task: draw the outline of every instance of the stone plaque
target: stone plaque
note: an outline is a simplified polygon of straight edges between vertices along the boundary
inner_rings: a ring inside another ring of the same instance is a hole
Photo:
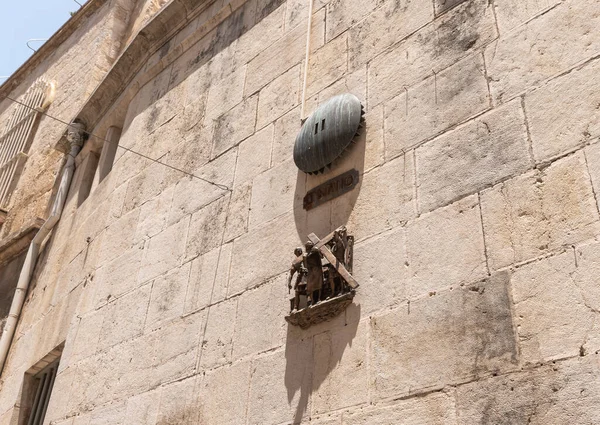
[[[305,210],[309,210],[350,191],[358,184],[359,178],[359,172],[355,169],[353,169],[331,179],[307,192],[303,200],[303,207]]]

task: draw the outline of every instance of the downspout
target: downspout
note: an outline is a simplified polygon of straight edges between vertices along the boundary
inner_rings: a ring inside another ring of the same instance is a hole
[[[3,369],[27,293],[39,253],[41,245],[52,229],[60,219],[75,169],[75,158],[83,146],[85,125],[77,120],[70,124],[67,133],[67,140],[70,146],[70,150],[55,200],[48,218],[40,228],[30,244],[19,278],[9,313],[0,341],[0,375]]]
[[[301,111],[301,115],[300,119],[302,124],[304,122],[305,116],[306,93],[308,77],[310,54],[311,31],[312,29],[313,7],[313,0],[308,0],[309,4],[308,10],[307,29],[307,34],[305,55],[304,74],[303,79],[302,94]]]

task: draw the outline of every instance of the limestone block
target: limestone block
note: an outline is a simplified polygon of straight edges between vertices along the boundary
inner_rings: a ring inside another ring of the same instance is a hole
[[[177,143],[175,139],[173,145],[163,162],[187,172],[193,173],[209,161],[212,144],[213,130],[213,121],[202,121],[185,131],[183,139]]]
[[[358,240],[395,227],[412,218],[416,215],[414,201],[414,163],[412,154],[408,154],[389,162],[362,175],[359,184],[351,194],[337,198],[331,202],[333,223],[346,223],[351,234]],[[357,195],[352,193],[358,191]],[[347,221],[343,217],[348,217]]]
[[[520,93],[570,69],[578,63],[597,54],[600,50],[600,35],[595,30],[600,23],[600,9],[595,1],[585,0],[583,1],[569,1],[531,21],[486,48],[485,57],[492,96],[495,102],[499,103],[509,100]],[[569,46],[566,52],[564,46]]]
[[[70,356],[68,359],[69,364],[74,364],[85,358],[94,354],[97,351],[100,334],[103,326],[105,315],[109,313],[111,309],[99,309],[81,318],[77,327],[77,332],[75,337],[72,341],[68,341],[73,344],[69,348],[70,352]]]
[[[198,378],[194,376],[165,386],[161,390],[160,404],[156,421],[156,425],[189,425],[198,424],[198,411],[196,407],[197,400],[196,389]]]
[[[483,423],[508,424],[557,425],[570,423],[593,424],[600,421],[599,411],[595,407],[600,400],[600,389],[597,377],[599,372],[598,354],[542,366],[532,370],[526,370],[518,373],[495,377],[458,387],[457,392],[458,413],[461,424],[470,425]]]
[[[231,356],[233,340],[235,322],[238,300],[237,298],[233,298],[214,305],[209,308],[206,320],[206,328],[203,337],[199,364],[201,369],[210,369],[222,365],[231,361]]]
[[[302,182],[303,174],[299,172],[292,160],[289,160],[261,174],[254,179],[252,188],[251,205],[249,219],[249,228],[254,228],[293,209],[295,202],[300,202],[304,195]]]
[[[523,113],[519,101],[515,101],[502,108],[495,110],[476,119],[457,129],[447,133],[420,147],[416,151],[417,171],[417,191],[420,211],[428,211],[488,186],[508,177],[522,173],[530,167],[529,149]]]
[[[512,277],[512,287],[517,329],[519,338],[521,356],[526,363],[534,363],[578,355],[592,329],[594,322],[599,320],[594,313],[593,306],[587,305],[583,287],[579,286],[579,278],[589,276],[589,263],[577,268],[573,251],[569,250],[565,253],[530,264],[517,270]],[[576,271],[578,276],[573,276]]]
[[[224,228],[229,200],[229,195],[225,195],[213,202],[192,215],[188,235],[186,247],[186,259],[191,259],[203,254],[217,247],[223,242]]]
[[[205,116],[209,119],[215,119],[232,108],[243,100],[243,92],[246,73],[246,68],[242,65],[222,79],[217,81],[213,81],[209,88],[208,93]]]
[[[486,259],[480,209],[477,196],[473,195],[449,206],[425,215],[407,225],[407,258],[409,277],[407,284],[407,295],[410,299],[447,287],[469,283],[483,278],[487,274]]]
[[[136,232],[136,240],[140,240],[154,236],[162,231],[167,225],[169,214],[173,200],[174,186],[171,186],[163,191],[158,195],[145,203],[140,208],[140,214]]]
[[[192,261],[190,274],[185,303],[185,312],[195,311],[206,307],[210,305],[223,300],[227,294],[227,287],[232,248],[233,243],[229,243],[216,248],[198,257]]]
[[[306,95],[310,95],[314,94],[335,82],[345,75],[348,69],[348,38],[347,34],[342,34],[310,54],[308,71]]]
[[[230,241],[247,232],[248,228],[248,222],[250,210],[250,205],[252,190],[252,186],[250,183],[246,183],[235,188],[232,193],[227,220],[225,234],[225,241]]]
[[[586,147],[584,151],[589,174],[590,174],[593,189],[596,194],[600,193],[600,144],[593,144],[593,145]],[[598,200],[598,206],[600,209],[600,200]]]
[[[497,0],[495,3],[495,10],[500,31],[504,34],[516,27],[525,23],[541,13],[560,3],[560,0]]]
[[[248,390],[250,378],[250,362],[239,362],[227,367],[223,367],[211,372],[207,372],[199,387],[198,423],[228,425],[237,425],[245,423],[247,402],[248,398]]]
[[[434,6],[436,15],[442,14],[443,13],[461,3],[465,1],[466,0],[435,0],[434,2]]]
[[[414,0],[404,0],[399,3],[392,0],[384,0],[381,6],[369,14],[365,19],[348,29],[348,39],[349,69],[354,70],[366,63],[392,45],[406,37],[433,19],[433,3],[427,4]]]
[[[106,348],[132,338],[139,335],[143,332],[151,289],[151,285],[147,284],[105,306],[105,318],[99,336],[99,349]]]
[[[184,139],[188,131],[184,128],[188,125],[185,121],[190,118],[184,115],[185,111],[183,109],[176,114],[172,116],[169,120],[162,125],[156,128],[149,136],[145,137],[141,140],[142,145],[138,147],[138,151],[147,154],[150,158],[157,159],[163,159],[173,148],[179,141]]]
[[[188,132],[198,126],[201,126],[207,113],[207,93],[195,93],[191,102],[185,106],[182,114],[180,130],[184,133]]]
[[[296,137],[300,130],[302,125],[300,117],[300,108],[298,107],[290,111],[274,122],[274,133],[273,148],[271,158],[271,166],[274,166],[293,157],[293,149]]]
[[[361,286],[354,299],[354,303],[360,305],[361,316],[367,316],[374,312],[388,308],[395,305],[406,297],[406,284],[408,276],[408,271],[406,257],[406,237],[404,228],[397,228],[360,243],[356,244],[354,248],[353,275]]]
[[[98,259],[98,264],[106,264],[115,258],[126,252],[136,244],[135,235],[140,211],[137,209],[124,215],[117,220],[110,223],[103,236]]]
[[[307,29],[305,25],[298,25],[297,27],[287,32],[280,38],[267,46],[259,53],[248,62],[246,83],[244,91],[245,95],[250,95],[255,93],[277,77],[304,60],[306,44],[306,31]],[[325,28],[324,11],[314,14],[311,32],[311,48],[315,50],[323,44]]]
[[[124,214],[133,210],[159,194],[170,185],[175,182],[176,178],[180,178],[180,173],[175,170],[170,169],[159,163],[154,162],[129,181],[127,191],[124,202],[123,209]]]
[[[151,423],[155,423],[159,405],[160,395],[160,389],[140,394],[132,397],[127,400],[126,417],[128,421],[128,425],[146,425]]]
[[[244,139],[253,134],[255,130],[258,96],[253,96],[246,99],[215,120],[213,153],[213,157],[219,155],[237,144]]]
[[[180,220],[184,216],[195,212],[216,200],[225,194],[226,190],[222,187],[214,185],[217,184],[232,188],[237,157],[237,149],[233,149],[195,170],[193,174],[199,178],[188,176],[182,178],[177,184],[174,189],[173,204],[169,213],[168,223],[170,224]]]
[[[126,423],[125,412],[126,414],[126,406],[124,402],[117,403],[104,407],[95,409],[92,413],[89,425],[122,425]]]
[[[285,302],[289,298],[287,288],[287,274],[284,274],[257,288],[243,293],[239,298],[233,348],[233,358],[237,359],[248,355],[265,351],[281,345],[287,324],[283,318],[289,311],[289,303]]]
[[[302,84],[301,75],[302,68],[300,64],[290,69],[272,81],[260,90],[259,97],[257,115],[257,128],[262,128],[266,125],[272,122],[299,104]]]
[[[271,152],[273,141],[273,126],[271,125],[257,132],[252,136],[240,143],[238,157],[235,174],[235,187],[252,179],[270,167],[271,156]]]
[[[428,78],[418,85],[409,88],[403,93],[385,104],[386,157],[391,158],[448,129],[489,108],[489,101],[487,83],[484,75],[482,57],[479,55],[466,58],[436,75]]]
[[[391,406],[367,409],[355,413],[345,414],[342,421],[343,425],[373,425],[404,424],[411,425],[415,424],[432,425],[458,425],[454,397],[450,394],[439,392],[422,397],[414,397],[398,402]]]
[[[289,31],[297,26],[302,24],[306,25],[308,14],[308,7],[307,3],[300,0],[287,0],[285,6],[284,26],[286,31]],[[316,1],[313,7],[313,13],[319,9],[317,6]]]
[[[236,40],[235,53],[243,64],[247,63],[282,36],[285,29],[289,29],[284,21],[287,10],[286,4],[279,5],[279,2],[274,2],[280,6],[264,17],[261,20],[256,22],[254,26],[244,33]],[[298,20],[306,25],[306,18],[295,18],[293,20]]]
[[[185,253],[186,240],[184,235],[187,235],[189,226],[189,219],[187,217],[168,227],[163,231],[150,239],[146,244],[145,253],[138,279],[139,282],[145,282],[176,267],[181,264]]]
[[[600,111],[597,107],[600,103],[600,82],[596,81],[600,66],[599,62],[593,62],[583,68],[577,69],[564,76],[551,81],[547,84],[525,97],[525,105],[532,142],[534,155],[537,162],[547,160],[591,141],[600,135]]]
[[[371,383],[375,399],[400,396],[425,392],[462,382],[467,382],[484,373],[508,371],[517,367],[517,350],[511,317],[510,300],[507,287],[509,278],[508,272],[494,274],[489,280],[466,287],[460,287],[413,301],[408,306],[394,310],[387,314],[372,319],[372,338],[370,352]]]
[[[125,293],[133,289],[137,286],[137,276],[141,266],[141,262],[143,255],[143,243],[133,247],[111,262],[104,265],[96,271],[94,282],[97,283],[94,298],[94,302],[95,306],[100,306]]]
[[[248,404],[248,424],[257,425],[261,424],[298,423],[305,416],[309,416],[310,408],[310,390],[313,360],[312,355],[312,338],[304,340],[296,340],[289,342],[285,349],[260,357],[253,361]]]
[[[183,314],[185,297],[188,284],[188,280],[190,275],[191,263],[189,262],[170,272],[166,275],[155,279],[152,285],[150,301],[148,306],[145,324],[146,330],[160,327],[171,320]]]
[[[250,231],[234,241],[228,296],[236,294],[269,278],[287,271],[291,264],[290,259],[293,255],[293,249],[301,243],[297,233],[293,215],[289,213]],[[307,235],[302,235],[303,240]]]
[[[328,331],[314,336],[314,366],[312,406],[312,410],[315,414],[319,414],[346,407],[369,402],[368,384],[367,355],[369,319],[358,324],[354,323],[335,331]]]
[[[583,154],[580,152],[555,162],[547,168],[541,171],[531,172],[505,182],[481,194],[481,204],[488,259],[490,269],[496,269],[537,257],[559,247],[594,238],[599,233],[598,212]]]
[[[359,2],[352,0],[332,0],[327,3],[326,16],[327,23],[326,32],[326,39],[328,42],[336,37],[361,20],[365,15],[369,14],[376,8],[382,5],[385,1],[381,0],[371,0],[363,2]]]

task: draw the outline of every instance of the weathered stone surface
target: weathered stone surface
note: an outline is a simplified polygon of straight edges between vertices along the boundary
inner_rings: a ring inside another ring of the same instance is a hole
[[[162,192],[165,188],[174,183],[180,174],[174,170],[170,169],[159,163],[152,163],[129,181],[124,203],[123,208],[123,214],[133,210]]]
[[[231,258],[232,242],[216,248],[194,259],[192,263],[185,303],[185,312],[189,312],[204,308],[211,304],[221,301],[226,297],[229,269]]]
[[[296,107],[274,122],[274,131],[273,148],[271,158],[271,165],[273,166],[290,159],[293,157],[293,148],[295,141],[295,139],[301,128],[302,124],[300,117],[300,107]]]
[[[214,144],[213,149],[213,157],[219,155],[237,144],[241,141],[254,133],[256,121],[256,116],[258,96],[253,96],[246,99],[216,119],[214,123],[215,127],[213,140]]]
[[[252,364],[252,373],[248,403],[248,424],[257,425],[267,423],[298,423],[305,416],[310,417],[310,387],[313,361],[312,352],[312,339],[288,341],[285,350],[279,350],[271,354],[257,358]]]
[[[191,263],[188,262],[164,276],[158,278],[153,282],[150,300],[147,311],[147,315],[144,328],[149,329],[160,327],[165,323],[182,314],[184,309],[184,302],[188,285],[188,280],[190,275]]]
[[[485,57],[492,95],[495,102],[500,103],[510,99],[531,87],[535,87],[547,79],[566,71],[581,61],[597,55],[600,50],[600,37],[595,29],[600,24],[600,9],[596,3],[589,1],[569,1],[521,27],[507,37],[489,45],[485,51]],[[563,46],[569,46],[566,52]]]
[[[302,83],[301,76],[301,68],[300,64],[285,72],[261,89],[259,93],[259,97],[257,115],[257,128],[259,129],[272,122],[287,112],[298,104],[300,100],[301,88]]]
[[[555,162],[546,169],[528,173],[500,184],[481,194],[481,204],[489,265],[492,270],[540,256],[553,249],[593,238],[600,230],[597,207],[582,153],[577,153]]]
[[[600,144],[593,144],[593,145],[586,147],[584,151],[587,167],[588,171],[590,175],[594,192],[596,194],[600,193]],[[597,199],[598,204],[598,208],[600,208],[600,199]]]
[[[401,401],[391,406],[367,409],[355,413],[345,414],[343,420],[343,425],[386,425],[394,423],[399,423],[409,425],[415,425],[419,424],[428,425],[458,425],[454,398],[453,394],[439,393],[436,393],[422,397],[417,397]]]
[[[535,425],[550,424],[555,425],[571,423],[594,424],[600,420],[600,414],[595,407],[600,400],[600,389],[597,377],[600,371],[597,354],[540,367],[536,369],[492,378],[458,387],[457,392],[457,406],[461,424],[470,425],[485,423],[504,425],[527,423]]]
[[[150,239],[146,245],[145,253],[138,279],[139,282],[145,282],[176,267],[181,264],[185,253],[186,241],[182,235],[187,235],[188,232],[190,219],[186,217],[178,222],[168,227],[163,231]]]
[[[452,8],[465,1],[466,0],[434,0],[434,6],[436,15],[438,15],[443,13]]]
[[[229,199],[229,195],[226,195],[213,202],[192,215],[189,230],[186,247],[186,259],[191,259],[203,254],[217,247],[222,243],[224,232],[224,227]]]
[[[306,44],[306,31],[307,29],[305,25],[299,25],[291,30],[263,50],[247,64],[247,76],[244,94],[249,95],[253,94],[282,74],[299,63],[304,59]],[[325,26],[324,18],[325,12],[321,11],[314,14],[311,32],[311,45],[314,50],[323,45]]]
[[[433,3],[425,5],[421,2],[413,0],[404,0],[399,3],[392,0],[384,0],[381,5],[360,22],[349,29],[348,34],[348,51],[350,60],[349,69],[353,70],[366,63],[392,45],[401,40],[433,19]]]
[[[136,244],[135,234],[140,211],[138,209],[123,216],[109,225],[102,238],[102,243],[100,248],[98,264],[105,264],[127,251]]]
[[[397,226],[415,216],[414,193],[414,163],[412,154],[407,154],[370,171],[361,176],[360,187],[355,189],[350,194],[337,198],[331,202],[332,212],[332,222],[337,223],[346,223],[354,236],[358,240]],[[349,215],[347,221],[342,218]],[[354,192],[358,190],[358,198]]]
[[[222,185],[229,188],[233,187],[235,167],[237,158],[237,148],[235,148],[204,165],[192,172],[200,178],[186,176],[182,177],[175,187],[173,197],[173,204],[170,210],[168,224],[178,221],[186,215],[194,213],[222,196],[226,193],[226,188],[214,184]]]
[[[600,126],[599,122],[600,114],[600,84],[596,78],[600,69],[600,62],[595,61],[562,77],[553,80],[539,89],[525,96],[525,104],[535,159],[540,162],[564,153],[593,140],[600,134]]]
[[[298,171],[292,159],[290,159],[256,177],[253,181],[249,222],[249,228],[254,228],[259,225],[292,210],[296,198],[299,203],[305,194],[302,190],[304,186],[302,183],[304,174]]]
[[[246,183],[235,188],[232,193],[228,213],[224,241],[230,241],[238,237],[247,232],[248,228],[248,223],[250,211],[250,206],[252,190],[252,186],[250,183]]]
[[[523,112],[517,100],[502,108],[495,110],[476,119],[457,129],[447,133],[416,150],[417,171],[417,192],[420,211],[428,211],[495,183],[507,177],[524,172],[531,166],[529,154],[529,148]]]
[[[239,67],[219,81],[213,81],[209,88],[206,106],[206,119],[215,119],[232,108],[243,100],[243,93],[246,71],[246,67]]]
[[[367,355],[369,320],[356,324],[351,324],[339,330],[322,333],[314,337],[314,360],[313,393],[312,400],[313,404],[312,411],[317,414],[367,402],[369,394],[365,390],[368,386]]]
[[[163,387],[161,391],[160,403],[156,420],[156,425],[172,425],[176,424],[185,425],[192,425],[198,423],[197,397],[196,386],[197,382],[200,378],[194,376],[178,382],[172,383]]]
[[[341,35],[317,50],[311,53],[308,70],[306,95],[314,94],[338,80],[347,72],[348,60],[348,39],[347,35]]]
[[[372,109],[367,113],[365,115],[366,130],[365,131],[365,151],[364,168],[366,172],[377,166],[383,164],[385,153],[384,130],[384,107],[381,105]]]
[[[526,22],[554,6],[560,3],[560,0],[497,0],[494,4],[499,28],[502,34],[504,34],[514,28]]]
[[[141,262],[143,255],[143,243],[132,248],[116,259],[97,270],[93,281],[97,283],[94,298],[94,306],[100,306],[133,289],[137,286],[137,277],[141,266]]]
[[[214,305],[209,308],[206,327],[201,345],[200,367],[204,369],[210,369],[231,361],[231,357],[235,320],[238,302],[238,298],[234,298]]]
[[[288,270],[290,266],[294,248],[301,243],[295,229],[294,216],[290,213],[276,219],[250,231],[234,241],[228,295],[236,294],[265,280]]]
[[[287,275],[282,275],[255,289],[244,293],[239,297],[234,339],[233,352],[233,360],[249,355],[265,351],[281,345],[287,324],[283,319],[288,310],[289,306],[285,299],[289,297],[287,293]]]
[[[145,425],[154,421],[158,412],[160,394],[160,390],[154,390],[131,397],[127,401],[126,413],[127,423],[131,425]]]
[[[326,18],[327,22],[326,33],[326,39],[328,42],[336,37],[361,20],[365,15],[369,14],[376,8],[382,5],[385,1],[381,0],[371,0],[363,2],[357,2],[349,0],[332,0],[327,3],[327,11]]]
[[[273,142],[273,126],[268,126],[242,142],[239,146],[238,157],[235,174],[235,186],[238,186],[254,178],[270,167],[272,146]]]
[[[589,280],[596,267],[587,259],[586,263],[577,268],[574,252],[570,250],[562,254],[533,263],[517,270],[512,277],[512,287],[521,356],[526,363],[533,363],[578,355],[592,330],[594,323],[600,320],[593,309],[600,306],[598,302],[587,303],[586,289],[594,289],[588,284],[581,284],[580,280]],[[597,246],[592,250],[585,250],[587,256],[598,251]]]
[[[373,372],[371,380],[375,398],[395,397],[438,389],[450,384],[467,382],[484,373],[507,371],[517,367],[517,350],[511,316],[508,288],[509,273],[502,272],[483,282],[442,292],[433,296],[412,301],[410,305],[372,319],[372,334],[370,367]]]
[[[149,238],[159,233],[166,227],[173,198],[174,186],[171,186],[152,199],[141,206],[139,219],[136,231],[136,240],[140,240],[144,238]]]
[[[420,81],[451,66],[470,52],[485,45],[497,37],[497,33],[493,10],[489,3],[470,0],[441,16],[400,43],[395,47],[370,61],[368,74],[369,84],[369,106],[374,106],[403,92]]]
[[[481,55],[464,59],[453,66],[429,78],[398,96],[385,105],[386,151],[386,157],[394,157],[425,140],[442,132],[489,108],[488,89],[483,70],[483,64]]]
[[[88,425],[122,425],[126,423],[125,413],[126,411],[126,406],[124,402],[109,405],[109,406],[96,409],[92,412],[91,418]]]
[[[251,367],[250,362],[238,362],[229,367],[220,368],[212,372],[208,372],[199,386],[199,403],[198,407],[199,415],[198,419],[200,423],[210,424],[215,423],[226,425],[238,425],[245,422],[248,397],[248,390],[251,373]],[[219,391],[215,391],[214,388],[219,388]]]
[[[363,243],[356,244],[354,248],[354,259],[353,276],[361,286],[354,299],[354,303],[360,305],[361,315],[366,316],[374,312],[388,308],[396,304],[406,297],[406,284],[408,276],[408,269],[406,263],[406,242],[405,229],[401,227],[367,240]]]
[[[106,348],[137,336],[143,332],[147,309],[151,291],[151,285],[147,284],[105,306],[105,319],[102,326],[99,337],[99,348]]]
[[[425,215],[407,225],[406,229],[407,247],[407,265],[409,277],[407,283],[407,298],[414,298],[444,288],[473,282],[483,278],[487,273],[485,248],[478,197],[475,195]]]

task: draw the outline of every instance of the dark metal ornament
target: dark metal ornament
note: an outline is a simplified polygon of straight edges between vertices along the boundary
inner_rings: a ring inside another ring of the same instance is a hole
[[[304,123],[296,139],[294,147],[294,160],[298,168],[306,173],[313,174],[323,172],[327,168],[331,167],[332,162],[344,153],[355,139],[362,124],[363,109],[359,99],[355,95],[347,93],[332,98],[320,106]]]

